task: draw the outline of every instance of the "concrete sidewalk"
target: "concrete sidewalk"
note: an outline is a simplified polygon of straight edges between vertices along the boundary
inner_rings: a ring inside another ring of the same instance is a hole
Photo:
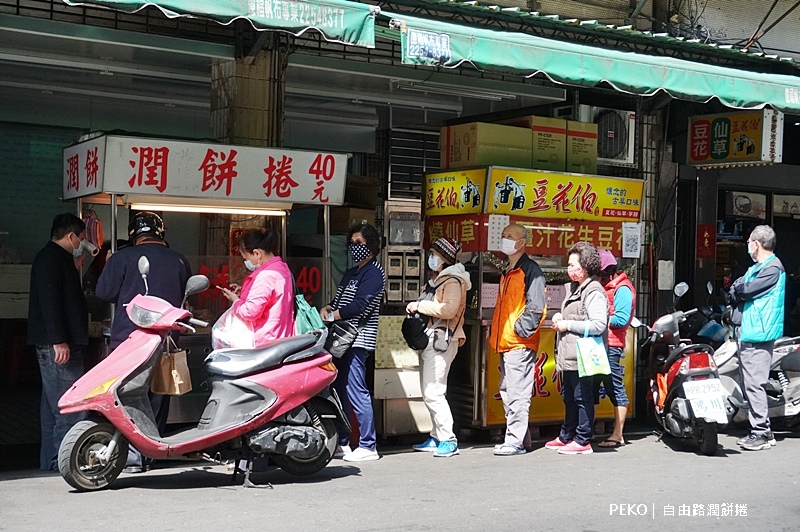
[[[80,494],[73,492],[60,476],[31,470],[0,474],[0,530],[215,530],[252,527],[261,530],[461,530],[665,530],[795,530],[800,528],[800,434],[777,432],[778,446],[767,451],[743,452],[735,444],[735,436],[720,435],[721,449],[716,457],[700,456],[690,443],[657,441],[654,435],[630,435],[624,448],[580,456],[566,456],[544,449],[541,440],[533,452],[523,456],[494,457],[490,445],[465,445],[458,456],[442,459],[404,449],[382,449],[381,461],[354,464],[335,459],[323,472],[307,478],[291,477],[275,467],[253,477],[258,482],[270,482],[274,489],[244,489],[230,484],[230,474],[224,466],[204,463],[175,464],[138,475],[123,475],[106,491]]]

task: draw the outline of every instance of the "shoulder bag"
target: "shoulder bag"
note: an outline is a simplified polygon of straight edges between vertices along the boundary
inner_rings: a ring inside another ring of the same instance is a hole
[[[368,319],[361,317],[358,323],[358,328],[347,320],[338,320],[330,324],[324,348],[329,353],[334,357],[341,358],[345,353],[355,342],[359,333],[360,328],[362,328]],[[333,303],[334,307],[338,302],[338,294]]]

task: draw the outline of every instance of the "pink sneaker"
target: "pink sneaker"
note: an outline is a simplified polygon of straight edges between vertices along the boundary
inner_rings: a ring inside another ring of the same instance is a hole
[[[558,454],[568,454],[572,455],[577,454],[590,454],[594,452],[590,444],[582,445],[578,444],[574,440],[558,449]]]
[[[568,444],[562,441],[559,436],[554,439],[549,441],[545,444],[545,448],[552,450],[557,450],[562,448],[568,445]]]

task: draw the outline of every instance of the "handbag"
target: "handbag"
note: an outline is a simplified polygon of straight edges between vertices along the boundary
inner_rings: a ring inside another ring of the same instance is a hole
[[[170,336],[169,337],[168,343],[157,361],[153,370],[153,377],[151,383],[151,392],[156,394],[167,395],[182,395],[192,390],[192,385],[190,373],[187,360],[187,354],[186,350],[179,350]]]
[[[296,334],[305,334],[316,330],[325,329],[324,323],[315,307],[311,306],[306,300],[304,295],[298,291],[296,284],[292,275],[295,311],[295,328]]]
[[[325,350],[334,357],[341,358],[345,353],[355,342],[359,333],[359,329],[346,320],[340,320],[332,323],[329,329],[325,344]]]
[[[604,343],[602,337],[588,335],[588,326],[587,324],[583,337],[578,339],[576,343],[578,369],[579,377],[583,377],[595,375],[607,375],[611,373],[610,367]]]
[[[251,323],[247,322],[236,316],[231,306],[220,316],[213,326],[211,337],[213,349],[232,348],[251,349],[255,347],[255,334]]]

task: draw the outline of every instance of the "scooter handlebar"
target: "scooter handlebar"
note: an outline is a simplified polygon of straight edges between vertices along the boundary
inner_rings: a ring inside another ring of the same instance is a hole
[[[199,327],[203,327],[206,328],[210,325],[208,324],[210,323],[193,318],[191,318],[188,320],[190,324],[195,325]]]

